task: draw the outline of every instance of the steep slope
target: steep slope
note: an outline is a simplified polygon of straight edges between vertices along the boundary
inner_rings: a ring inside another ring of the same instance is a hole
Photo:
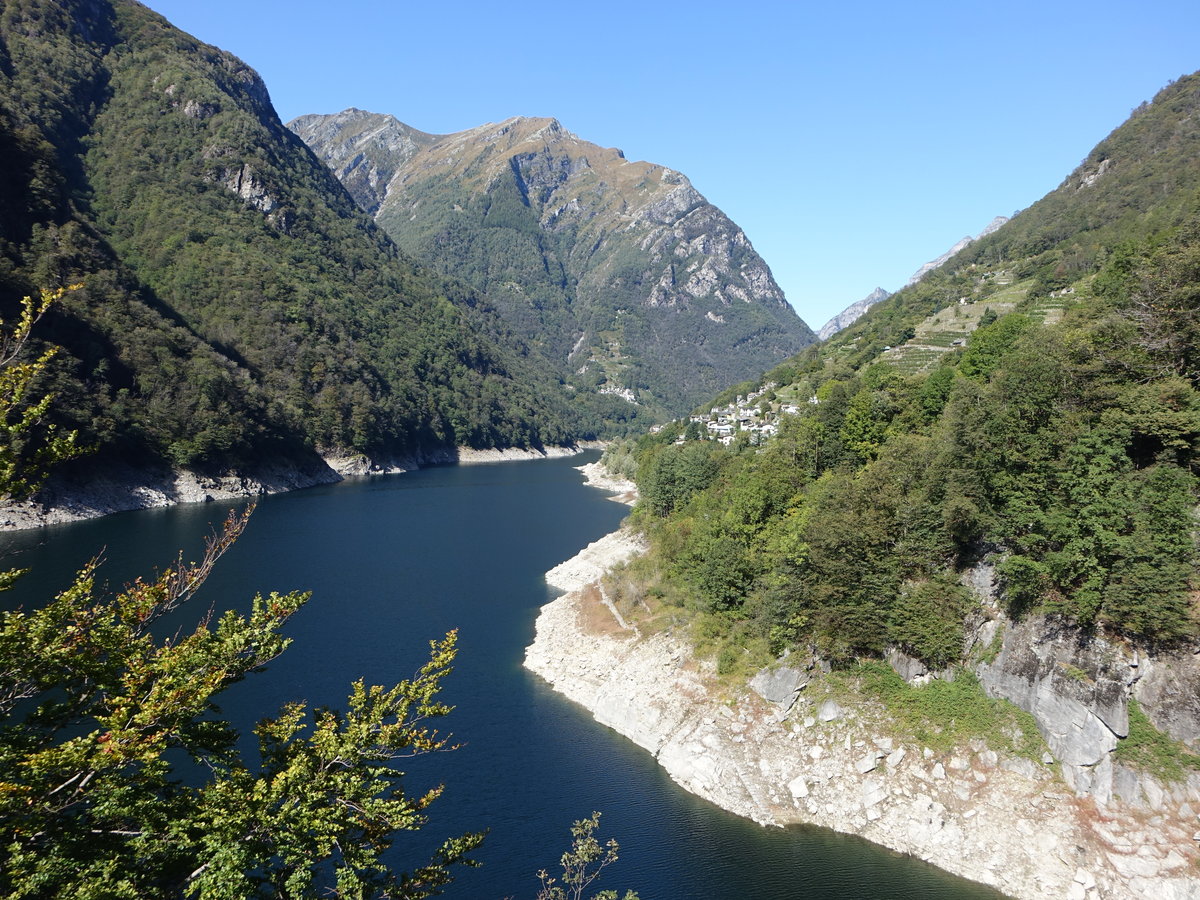
[[[280,455],[315,460],[315,452],[417,457],[461,443],[483,447],[562,442],[578,433],[578,418],[561,386],[478,298],[419,269],[362,213],[336,179],[278,119],[259,76],[230,54],[199,42],[133,0],[17,0],[0,10],[0,306],[7,317],[20,295],[65,283],[84,283],[41,328],[44,337],[62,346],[54,381],[60,414],[107,458],[158,460],[195,468],[234,469]]]
[[[818,339],[823,341],[847,327],[862,316],[872,306],[890,296],[890,292],[878,287],[864,298],[852,304],[830,319],[818,332]]]
[[[450,135],[426,136],[388,116],[350,110],[331,116],[302,116],[289,124],[340,176],[359,202],[402,247],[441,271],[461,277],[485,293],[517,331],[565,366],[577,388],[615,394],[676,415],[731,383],[757,374],[815,340],[807,326],[797,317],[743,232],[693,188],[682,174],[660,166],[626,160],[621,152],[582,141],[552,119],[516,118]]]

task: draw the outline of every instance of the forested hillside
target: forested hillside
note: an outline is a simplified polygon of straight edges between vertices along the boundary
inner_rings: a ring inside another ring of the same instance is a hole
[[[581,398],[607,398],[609,414],[640,414],[643,418],[677,415],[731,383],[760,374],[814,341],[814,335],[795,313],[742,230],[702,196],[682,173],[651,163],[626,160],[622,152],[582,140],[553,119],[518,117],[449,135],[427,135],[389,116],[352,109],[333,115],[307,115],[288,123],[333,168],[365,210],[407,251],[439,271],[465,280],[496,306],[512,329],[554,361]]]
[[[12,0],[0,9],[0,314],[10,319],[22,295],[81,282],[37,329],[41,339],[63,346],[46,387],[56,392],[55,415],[103,457],[167,461],[181,467],[220,469],[280,455],[311,456],[314,451],[416,456],[455,444],[485,447],[567,442],[593,429],[555,375],[470,291],[425,272],[399,252],[318,160],[279,122],[258,75],[229,54],[195,40],[132,0]]]
[[[779,435],[757,448],[744,431],[726,448],[676,424],[641,440],[635,453],[643,499],[638,519],[655,545],[642,570],[642,590],[665,610],[689,609],[726,670],[765,662],[790,648],[809,647],[836,663],[898,647],[936,668],[964,661],[964,623],[980,611],[961,576],[979,561],[995,562],[1002,608],[1014,620],[1038,611],[1146,648],[1164,648],[1200,633],[1196,594],[1197,453],[1200,422],[1200,74],[1174,82],[1095,149],[1059,189],[915,284],[877,305],[845,332],[721,398],[720,403],[763,386],[763,413],[778,417]]]

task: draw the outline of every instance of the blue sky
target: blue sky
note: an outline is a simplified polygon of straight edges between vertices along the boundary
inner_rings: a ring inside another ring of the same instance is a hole
[[[553,116],[582,138],[679,171],[744,229],[796,309],[813,328],[878,286],[895,291],[923,263],[999,216],[1027,206],[1058,185],[1095,145],[1168,81],[1200,68],[1200,4],[1194,0],[958,2],[863,3],[683,2],[580,4],[565,1],[409,3],[224,0],[149,0],[148,5],[197,38],[234,52],[261,73],[282,119],[355,107],[390,114],[423,131],[445,134],[516,115]]]

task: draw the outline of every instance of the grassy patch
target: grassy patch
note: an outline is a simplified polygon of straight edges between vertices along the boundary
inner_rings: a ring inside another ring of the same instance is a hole
[[[987,647],[977,651],[976,657],[979,661],[989,665],[994,663],[1003,647],[1005,631],[1005,627],[1001,626],[993,636]]]
[[[1140,769],[1160,780],[1168,782],[1183,781],[1191,771],[1200,770],[1200,756],[1192,753],[1182,744],[1154,727],[1135,699],[1130,698],[1128,707],[1129,721],[1129,735],[1118,742],[1115,754],[1118,761],[1128,766]]]
[[[1086,671],[1076,666],[1066,663],[1058,663],[1066,675],[1074,680],[1087,685],[1093,681]]]
[[[716,673],[727,686],[741,686],[759,670],[773,661],[768,642],[764,639],[749,635],[744,627],[731,624],[728,618],[718,613],[699,612],[691,621],[691,634],[696,656],[716,659]]]
[[[987,697],[972,671],[960,670],[953,682],[936,680],[924,686],[909,685],[884,662],[870,660],[859,663],[845,675],[856,682],[859,691],[882,702],[902,730],[917,743],[945,753],[975,737],[982,738],[992,749],[1038,760],[1045,748],[1032,716],[1006,701]]]

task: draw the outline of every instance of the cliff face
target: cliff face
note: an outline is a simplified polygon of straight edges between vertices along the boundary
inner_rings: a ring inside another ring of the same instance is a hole
[[[333,116],[303,116],[289,125],[326,161],[364,208],[410,253],[482,290],[520,333],[560,362],[577,388],[612,394],[677,415],[732,383],[756,375],[811,343],[815,337],[788,304],[767,267],[742,230],[702,196],[682,174],[661,166],[626,160],[621,151],[584,142],[554,119],[516,118],[449,135],[430,136],[386,116],[349,110]]]
[[[992,662],[979,665],[976,671],[987,693],[1010,701],[1033,715],[1059,766],[1064,783],[1080,797],[1090,797],[1102,806],[1122,804],[1165,812],[1184,804],[1200,804],[1200,772],[1183,772],[1180,782],[1166,783],[1120,762],[1117,743],[1130,734],[1129,700],[1134,698],[1155,727],[1196,750],[1200,744],[1200,672],[1194,653],[1186,652],[1160,657],[1147,656],[1064,623],[1038,616],[1006,627],[1000,651]]]
[[[885,710],[872,701],[830,694],[809,663],[791,663],[763,673],[732,699],[685,639],[668,631],[646,636],[617,622],[604,607],[603,586],[586,587],[610,565],[640,551],[634,537],[611,535],[546,576],[552,585],[571,591],[543,608],[525,664],[598,718],[653,754],[679,785],[725,808],[764,824],[809,823],[863,836],[1019,898],[1196,900],[1200,887],[1188,857],[1194,853],[1195,808],[1200,807],[1200,777],[1172,786],[1108,763],[1116,788],[1100,790],[1106,757],[1127,720],[1128,661],[1106,644],[1081,645],[1078,637],[1039,621],[1008,629],[1001,652],[979,674],[990,690],[1028,701],[1055,756],[1038,761],[995,753],[980,739],[943,754],[900,740]]]

